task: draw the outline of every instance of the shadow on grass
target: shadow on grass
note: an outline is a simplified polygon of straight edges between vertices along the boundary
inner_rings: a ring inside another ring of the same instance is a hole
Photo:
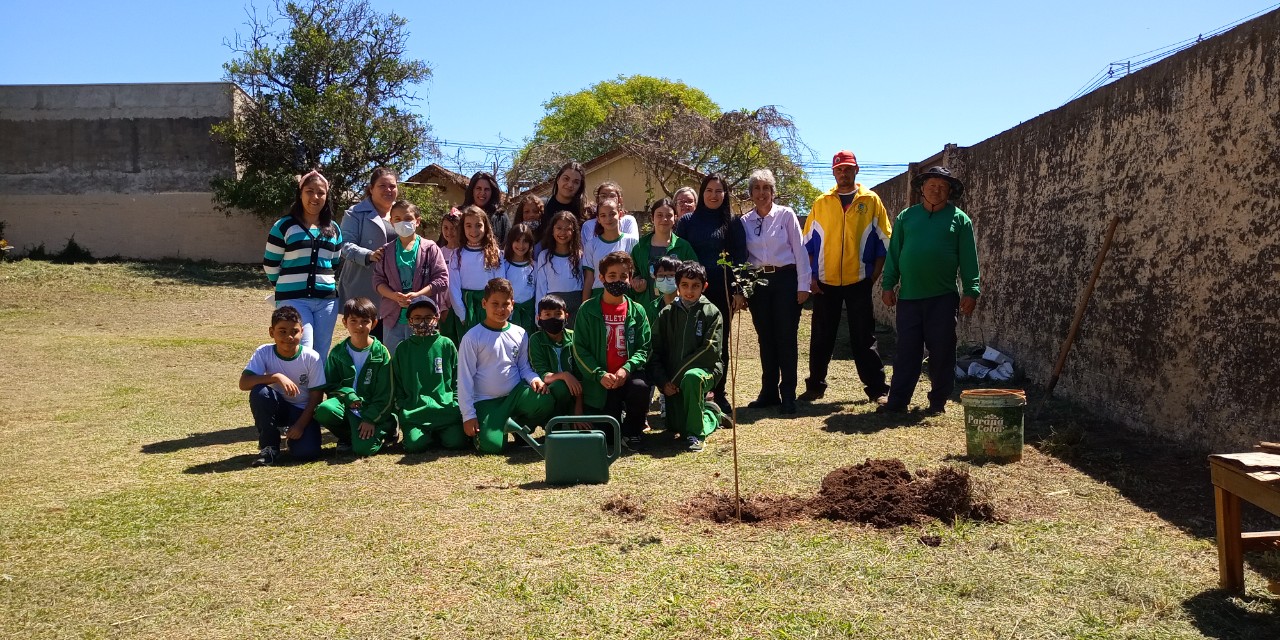
[[[140,449],[141,453],[152,454],[171,453],[190,448],[241,443],[242,442],[255,442],[257,437],[256,428],[252,425],[228,428],[223,430],[201,433],[193,433],[185,437],[145,444]]]
[[[924,420],[925,414],[920,411],[912,411],[904,413],[838,413],[828,416],[822,429],[827,432],[849,434],[871,434],[885,429],[916,425]]]
[[[192,474],[197,475],[243,471],[251,469],[251,465],[257,456],[257,453],[236,455],[224,460],[215,461],[197,464],[189,467],[182,472],[185,474]]]
[[[1274,599],[1241,595],[1217,589],[1197,594],[1182,603],[1183,609],[1191,616],[1193,623],[1206,637],[1227,640],[1248,640],[1280,637],[1280,609]]]
[[[182,284],[205,286],[250,287],[267,287],[267,281],[259,265],[224,264],[202,261],[185,261],[172,260],[151,262],[124,262],[125,269],[138,276],[162,280],[169,280]]]

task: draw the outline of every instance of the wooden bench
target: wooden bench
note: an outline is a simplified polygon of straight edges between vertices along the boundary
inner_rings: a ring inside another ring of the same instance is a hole
[[[1240,500],[1244,500],[1280,517],[1280,455],[1268,453],[1250,452],[1251,453],[1219,454],[1209,456],[1211,468],[1211,481],[1214,486],[1218,553],[1219,557],[1220,588],[1239,592],[1244,590],[1243,552],[1280,549],[1280,531],[1260,532],[1242,532]]]

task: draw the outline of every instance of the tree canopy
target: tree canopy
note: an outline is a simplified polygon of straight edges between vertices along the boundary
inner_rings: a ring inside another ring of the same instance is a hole
[[[753,169],[770,168],[778,178],[778,201],[805,212],[818,192],[806,178],[803,170],[793,159],[806,151],[790,118],[772,106],[723,112],[702,90],[665,79],[642,76],[620,76],[614,80],[603,81],[576,93],[556,96],[544,104],[546,115],[540,120],[533,136],[516,156],[508,178],[511,182],[535,183],[551,178],[558,167],[571,158],[584,162],[615,148],[623,148],[641,160],[656,190],[669,197],[682,183],[690,168],[705,174],[720,173],[737,196],[746,197],[746,180]]]
[[[404,172],[426,155],[438,154],[426,120],[406,109],[416,98],[414,86],[430,78],[432,72],[425,62],[406,58],[407,20],[396,15],[375,12],[366,0],[309,0],[276,4],[270,15],[249,14],[248,33],[227,44],[237,56],[224,65],[225,78],[241,87],[251,99],[229,120],[215,126],[212,133],[233,147],[239,176],[214,180],[214,200],[222,210],[246,210],[265,217],[280,215],[294,198],[295,176],[317,167],[330,180],[330,196],[339,209],[362,197],[362,186],[372,168],[381,164]]]

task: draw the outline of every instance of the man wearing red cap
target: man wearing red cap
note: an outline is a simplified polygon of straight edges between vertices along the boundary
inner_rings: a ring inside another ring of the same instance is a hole
[[[813,275],[812,289],[814,304],[809,357],[809,376],[806,380],[806,390],[798,399],[811,402],[824,396],[827,385],[826,377],[834,347],[842,309],[847,310],[854,361],[865,392],[870,399],[880,405],[885,404],[889,390],[882,361],[876,347],[871,287],[879,279],[887,251],[891,230],[886,210],[878,195],[856,182],[858,164],[853,152],[843,150],[834,155],[832,168],[837,187],[816,199],[806,220],[804,235]]]

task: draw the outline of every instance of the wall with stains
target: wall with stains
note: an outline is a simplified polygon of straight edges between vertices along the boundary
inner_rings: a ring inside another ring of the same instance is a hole
[[[1139,430],[1217,450],[1247,448],[1260,439],[1280,440],[1280,14],[1278,10],[1249,22],[972,147],[947,150],[945,163],[965,181],[968,191],[960,205],[975,221],[984,292],[975,318],[962,328],[962,341],[982,339],[1014,356],[1034,384],[1047,383],[1111,217],[1120,216],[1119,229],[1055,395],[1072,398],[1100,415]],[[875,187],[891,212],[906,206],[906,175]],[[892,311],[879,307],[880,320],[891,322]]]

